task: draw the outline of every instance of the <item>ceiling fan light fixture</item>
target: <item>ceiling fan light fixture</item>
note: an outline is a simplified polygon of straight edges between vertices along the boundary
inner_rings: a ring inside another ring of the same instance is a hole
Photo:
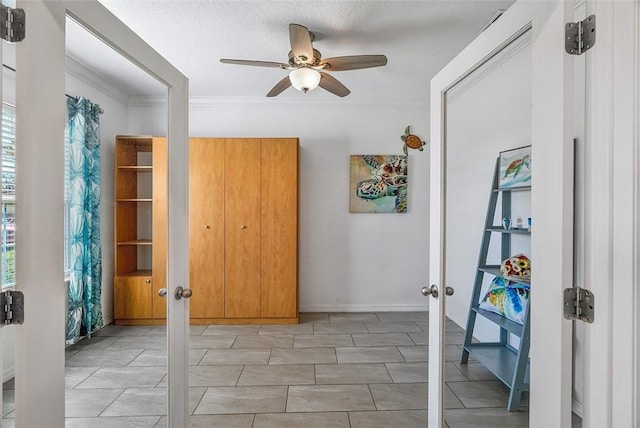
[[[305,93],[314,89],[318,86],[320,81],[321,77],[320,73],[316,70],[311,68],[305,67],[295,69],[290,72],[289,77],[291,83],[293,87]]]

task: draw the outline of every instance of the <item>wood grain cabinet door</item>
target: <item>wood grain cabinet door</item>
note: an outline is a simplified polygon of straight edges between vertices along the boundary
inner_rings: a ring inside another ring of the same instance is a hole
[[[116,277],[114,283],[114,315],[115,319],[150,319],[152,316],[152,284],[151,277],[137,276],[124,276],[120,277]]]
[[[191,319],[204,318],[224,318],[224,241],[225,179],[224,175],[225,149],[225,140],[209,138],[190,138],[189,143],[189,233],[190,255],[190,287],[193,293],[190,302],[190,315]]]
[[[168,209],[168,176],[167,139],[162,137],[154,137],[152,144],[152,163],[153,167],[152,190],[152,245],[152,301],[153,319],[167,319],[167,300],[157,294],[160,289],[167,287],[166,281],[167,271],[168,221],[167,215]]]
[[[261,268],[261,316],[272,318],[297,317],[297,278],[298,186],[298,139],[263,139],[261,154],[261,181],[262,185],[261,206],[261,245],[262,249]]]
[[[261,169],[261,142],[257,139],[227,139],[225,157],[226,197],[225,218],[225,314],[226,318],[260,318],[261,289],[260,270],[260,251]]]

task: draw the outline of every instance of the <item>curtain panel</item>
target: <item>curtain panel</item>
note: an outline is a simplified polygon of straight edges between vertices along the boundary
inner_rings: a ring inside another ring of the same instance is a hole
[[[67,99],[68,115],[68,137],[67,144],[69,180],[68,221],[67,235],[69,240],[70,272],[68,294],[66,344],[76,343],[82,336],[89,336],[103,325],[101,301],[102,259],[101,253],[100,230],[100,150],[99,121],[100,107],[83,97],[77,99],[71,98]]]

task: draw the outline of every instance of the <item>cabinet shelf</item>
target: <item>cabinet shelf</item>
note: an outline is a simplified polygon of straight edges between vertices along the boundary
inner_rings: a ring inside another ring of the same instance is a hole
[[[118,247],[119,246],[151,246],[153,242],[149,239],[140,239],[138,240],[130,240],[117,242]]]
[[[153,274],[151,270],[137,270],[135,271],[129,272],[119,275],[121,277],[149,277]]]
[[[153,166],[149,165],[121,165],[117,166],[118,171],[131,172],[152,172],[153,170]]]

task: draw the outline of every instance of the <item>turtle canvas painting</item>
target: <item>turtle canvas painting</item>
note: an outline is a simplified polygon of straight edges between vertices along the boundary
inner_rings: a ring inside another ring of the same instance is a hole
[[[407,190],[408,156],[394,155],[351,155],[350,160],[350,213],[407,213]]]
[[[531,185],[531,146],[527,146],[519,148],[500,152],[499,161],[499,188],[503,189],[521,187],[526,187]]]

